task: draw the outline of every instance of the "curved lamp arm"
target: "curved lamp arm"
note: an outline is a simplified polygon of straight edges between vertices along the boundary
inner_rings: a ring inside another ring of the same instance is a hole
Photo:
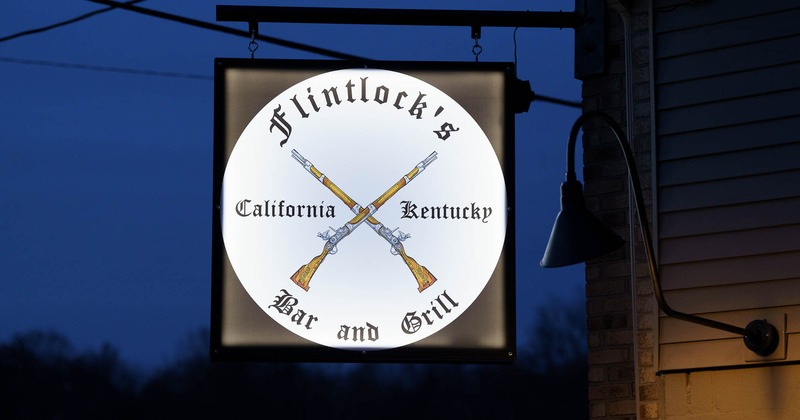
[[[650,274],[653,283],[655,296],[659,306],[668,316],[743,336],[744,343],[748,349],[761,356],[768,356],[776,350],[779,342],[779,334],[776,328],[765,320],[755,320],[751,322],[744,328],[674,310],[666,301],[661,287],[659,271],[655,258],[654,246],[652,241],[643,198],[641,185],[632,152],[626,136],[620,126],[609,115],[599,111],[590,111],[578,117],[571,130],[568,144],[567,181],[577,182],[575,171],[575,145],[578,133],[585,121],[589,119],[599,119],[606,123],[614,133],[622,150],[627,167],[640,227]]]

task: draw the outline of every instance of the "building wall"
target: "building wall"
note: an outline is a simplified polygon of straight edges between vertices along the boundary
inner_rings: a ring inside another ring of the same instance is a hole
[[[706,371],[663,375],[664,391],[664,412],[661,418],[673,420],[695,419],[712,420],[753,420],[758,419],[781,420],[794,420],[800,418],[800,368],[796,365],[779,365],[759,368]]]
[[[631,278],[630,248],[625,248],[586,264],[586,277],[590,414],[593,419],[632,419],[645,409],[648,416],[658,415],[658,399],[662,392],[654,368],[654,328],[657,322],[651,305],[641,305],[633,296],[651,291],[646,277]],[[583,80],[584,110],[601,110],[609,114],[625,128],[629,120],[626,109],[625,20],[631,26],[632,72],[632,125],[625,131],[634,133],[631,139],[647,201],[651,204],[650,128],[649,37],[647,8],[636,3],[626,19],[610,7],[606,13],[606,43],[607,73]],[[627,183],[627,171],[619,146],[609,129],[591,122],[584,129],[583,141],[584,185],[587,205],[591,211],[625,238],[630,238]],[[639,241],[636,230],[632,239]],[[641,407],[643,401],[650,405]]]
[[[602,109],[624,125],[633,145],[656,242],[668,302],[676,309],[743,326],[754,318],[766,318],[786,333],[776,354],[763,360],[745,349],[740,337],[664,316],[656,306],[636,223],[631,224],[625,165],[611,132],[599,125],[584,129],[584,174],[587,203],[593,212],[634,245],[586,264],[590,411],[594,419],[721,419],[800,418],[800,294],[800,111],[800,26],[794,24],[800,16],[800,5],[788,0],[770,2],[657,0],[620,2],[630,10],[630,20],[621,15],[610,0],[607,12],[607,73],[583,80],[584,110]],[[625,83],[625,21],[630,25],[632,55],[631,82]],[[631,93],[630,114],[626,109],[626,93]]]
[[[787,333],[788,347],[783,346],[768,358],[753,357],[743,349],[740,336],[661,317],[659,368],[664,371],[742,365],[781,360],[800,360],[800,263],[800,195],[800,25],[800,3],[786,0],[763,2],[732,0],[683,5],[672,0],[655,0],[653,11],[653,78],[656,116],[655,129],[658,200],[659,257],[665,296],[677,309],[742,326],[754,319],[766,319]]]

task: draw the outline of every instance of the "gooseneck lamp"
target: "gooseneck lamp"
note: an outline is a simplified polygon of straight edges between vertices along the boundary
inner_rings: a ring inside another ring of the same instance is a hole
[[[607,227],[588,211],[585,205],[582,185],[576,178],[574,161],[575,145],[578,133],[584,122],[590,119],[598,119],[607,124],[615,135],[622,150],[627,167],[645,250],[650,276],[653,282],[655,296],[659,306],[666,315],[682,320],[741,335],[747,348],[762,357],[770,355],[776,350],[780,340],[777,329],[765,320],[756,319],[743,328],[671,309],[666,301],[661,287],[659,274],[642,195],[642,189],[632,152],[625,134],[617,123],[607,114],[597,111],[590,111],[580,116],[573,125],[569,136],[566,180],[561,187],[561,210],[557,216],[541,263],[542,267],[559,267],[583,262],[606,254],[622,246],[625,241]]]

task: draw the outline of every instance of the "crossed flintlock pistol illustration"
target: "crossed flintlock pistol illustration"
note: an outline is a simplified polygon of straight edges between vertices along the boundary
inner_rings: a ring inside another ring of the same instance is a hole
[[[431,163],[436,159],[437,155],[435,151],[418,164],[414,168],[367,207],[363,207],[350,197],[297,151],[292,149],[292,155],[306,170],[339,198],[356,216],[336,230],[333,235],[320,235],[326,242],[322,252],[307,264],[302,266],[291,276],[291,280],[307,292],[311,278],[328,254],[335,254],[338,243],[351,233],[361,224],[365,222],[380,236],[390,243],[391,247],[390,251],[394,255],[400,255],[413,274],[418,284],[418,291],[421,292],[434,283],[437,278],[425,267],[420,265],[411,257],[406,254],[402,241],[411,235],[401,233],[399,237],[372,216],[382,205],[426,168]]]

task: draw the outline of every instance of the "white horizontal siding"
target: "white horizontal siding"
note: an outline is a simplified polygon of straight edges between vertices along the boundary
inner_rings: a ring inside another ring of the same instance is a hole
[[[663,75],[656,83],[660,84],[671,83],[732,73],[789,64],[797,61],[799,52],[796,48],[799,36],[793,36],[778,39],[731,46],[722,49],[687,55],[657,60],[655,64],[656,72]]]
[[[763,95],[744,97],[723,101],[663,110],[658,111],[659,127],[658,134],[671,134],[715,128],[724,126],[739,125],[767,120],[791,117],[800,115],[800,89],[792,89]],[[754,138],[752,143],[753,147],[758,147],[760,138]],[[795,47],[800,46],[800,38],[798,36]],[[796,133],[785,133],[792,136]]]
[[[672,1],[654,1],[654,78],[656,118],[656,164],[658,251],[665,297],[675,310],[698,314],[744,327],[751,319],[766,318],[787,328],[791,343],[770,359],[800,361],[800,159],[800,24],[800,2],[781,0],[762,2],[734,0],[722,2],[689,3]],[[735,335],[663,316],[659,323],[659,370],[674,370],[737,365],[758,362]]]
[[[659,162],[677,159],[749,149],[753,148],[754,138],[758,138],[757,147],[766,147],[800,141],[800,116],[792,116],[784,118],[771,119],[740,125],[710,128],[702,131],[678,133],[669,135],[660,135],[657,147],[657,157]]]
[[[800,261],[800,251],[793,251],[785,253],[767,254],[720,260],[685,262],[678,264],[670,264],[661,266],[661,274],[664,279],[668,279],[668,284],[663,285],[665,290],[696,288],[700,282],[705,287],[731,285],[745,283],[751,283],[756,280],[761,281],[769,281],[794,278],[798,277],[798,261]],[[693,304],[685,299],[674,301],[676,307],[681,308]]]
[[[726,206],[783,199],[789,199],[800,196],[800,168],[799,170],[760,175],[752,175],[747,177],[721,180],[712,182],[705,182],[659,187],[659,213],[722,206]],[[772,216],[769,212],[752,216],[762,220]]]
[[[669,239],[661,239],[659,256],[661,264],[668,264],[723,259],[739,258],[758,255],[789,252],[800,249],[800,224],[796,225],[772,227],[761,227],[757,229],[740,230],[708,235],[698,235]],[[697,278],[695,284],[699,287],[704,286],[702,278]],[[664,284],[669,284],[670,279],[664,279]],[[798,303],[800,303],[800,295],[797,295]],[[760,214],[753,217],[761,217]],[[757,281],[758,277],[752,280]]]
[[[768,0],[764,1],[738,0],[711,1],[691,3],[690,0],[655,0],[654,5],[654,32],[660,36],[671,32],[735,21],[742,19],[749,19],[757,16],[795,9],[799,6],[796,0]]]
[[[728,100],[745,97],[779,92],[792,89],[800,89],[800,61],[771,67],[752,69],[740,72],[722,74],[711,78],[691,79],[657,86],[658,96],[656,100],[657,109],[664,110]]]
[[[669,301],[682,302],[681,311],[698,314],[710,314],[744,310],[756,310],[762,308],[793,307],[797,304],[797,296],[800,296],[800,277],[787,279],[735,284],[734,285],[726,284],[718,286],[667,291],[665,295]],[[792,318],[792,323],[800,333],[800,327],[796,319]],[[682,334],[674,334],[679,341]],[[670,336],[664,334],[663,338],[667,340]]]
[[[743,150],[718,154],[684,158],[679,160],[663,161],[659,163],[659,185],[664,187],[750,176],[793,171],[797,169],[800,156],[800,142],[797,142]],[[753,139],[754,144],[759,139]]]
[[[794,9],[789,8],[784,10],[768,12],[758,15],[743,15],[739,14],[731,19],[714,23],[707,23],[697,27],[663,33],[659,35],[660,48],[656,52],[656,58],[661,59],[692,54],[696,54],[729,48],[736,45],[745,45],[779,39],[796,35],[796,30],[792,25],[800,20],[800,6],[795,2]],[[752,31],[753,27],[759,27],[758,32]]]
[[[702,235],[740,230],[746,230],[764,227],[777,227],[795,224],[800,224],[800,196],[779,200],[761,201],[716,207],[707,207],[671,212],[662,212],[659,216],[659,236],[663,240],[695,235]],[[760,215],[769,215],[769,217],[754,218],[753,214]],[[798,272],[800,272],[800,262],[798,265]]]

